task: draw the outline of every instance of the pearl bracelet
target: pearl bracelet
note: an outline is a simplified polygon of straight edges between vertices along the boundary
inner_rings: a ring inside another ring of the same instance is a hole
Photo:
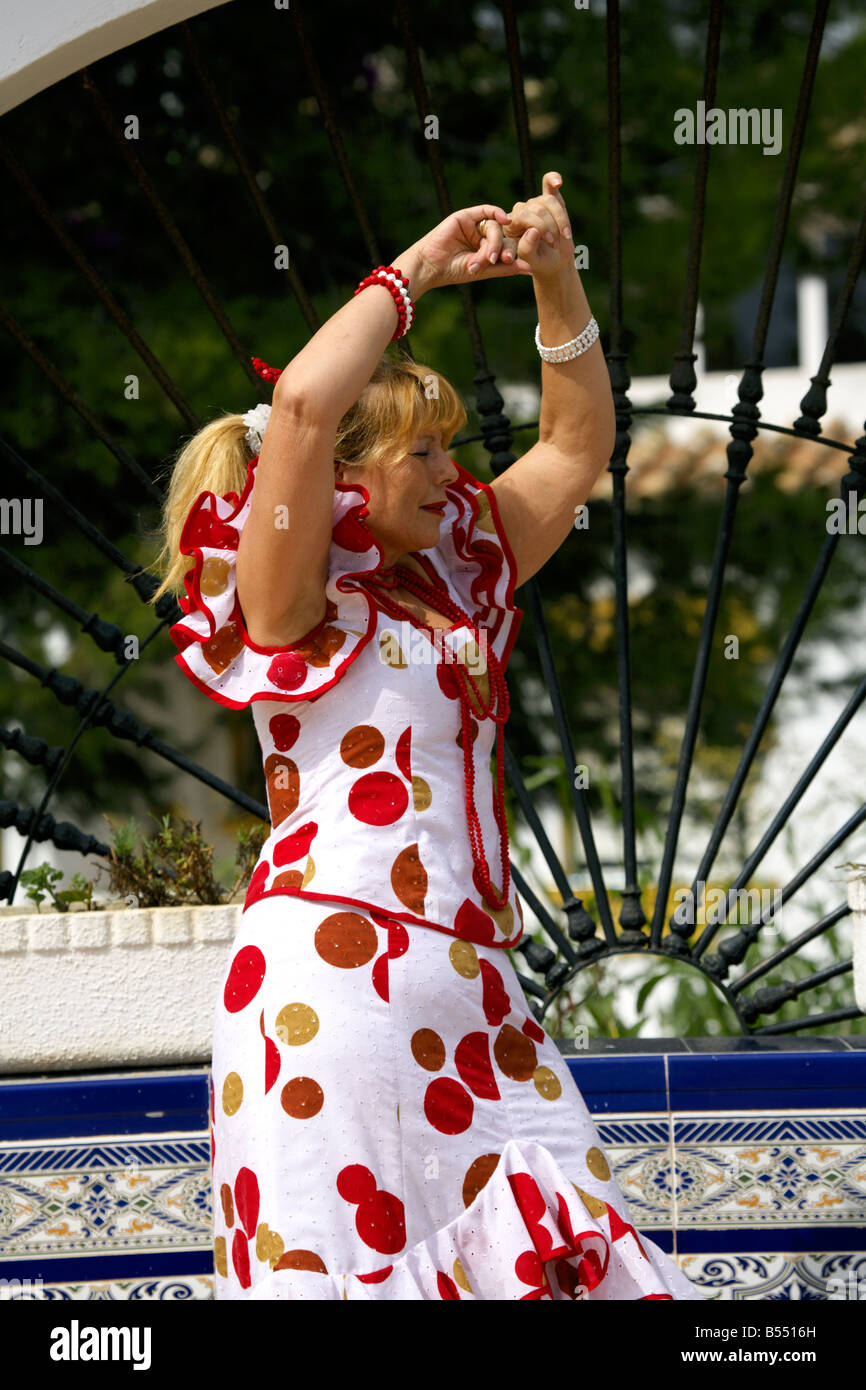
[[[595,318],[591,317],[585,329],[576,337],[563,344],[556,347],[544,347],[541,342],[540,335],[540,323],[536,327],[535,341],[538,351],[543,360],[549,362],[560,362],[569,360],[583,354],[595,342],[599,335],[599,329]]]

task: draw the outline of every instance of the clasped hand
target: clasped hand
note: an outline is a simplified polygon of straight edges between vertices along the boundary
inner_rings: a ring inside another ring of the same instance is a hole
[[[462,209],[450,215],[415,246],[427,269],[431,288],[523,274],[542,279],[558,276],[564,267],[574,265],[573,243],[567,210],[561,192],[562,177],[554,170],[544,174],[542,194],[525,202],[516,202],[510,213],[496,205],[482,204]],[[477,225],[483,220],[487,220],[482,235]]]

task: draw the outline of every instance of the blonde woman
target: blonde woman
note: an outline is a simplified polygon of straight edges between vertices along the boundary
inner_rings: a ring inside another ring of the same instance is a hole
[[[511,883],[502,789],[502,730],[509,711],[504,671],[522,615],[513,594],[562,544],[614,444],[614,417],[607,370],[575,264],[560,176],[550,172],[539,196],[506,211],[490,204],[461,209],[364,282],[281,373],[257,364],[274,385],[273,405],[212,422],[190,441],[176,462],[165,509],[164,591],[183,587],[184,618],[171,629],[181,669],[204,694],[232,709],[251,709],[262,751],[272,827],[252,876],[215,1012],[211,1099],[216,1293],[217,1299],[701,1299],[670,1258],[635,1229],[586,1106],[556,1046],[530,1013],[507,952],[524,932],[521,905]],[[540,441],[490,485],[478,481],[449,457],[449,442],[468,417],[452,384],[429,367],[384,357],[388,343],[408,330],[421,297],[436,287],[531,274],[538,308],[540,351],[575,341],[543,362]]]

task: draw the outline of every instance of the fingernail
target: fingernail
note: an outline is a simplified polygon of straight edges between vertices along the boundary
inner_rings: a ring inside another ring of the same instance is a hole
[[[572,232],[570,226],[566,226],[564,230],[564,234],[567,238],[571,238]]]
[[[470,273],[475,273],[479,267],[477,262],[469,265],[469,269]]]
[[[546,240],[551,246],[555,244],[555,239],[553,234],[548,232],[546,235]]]

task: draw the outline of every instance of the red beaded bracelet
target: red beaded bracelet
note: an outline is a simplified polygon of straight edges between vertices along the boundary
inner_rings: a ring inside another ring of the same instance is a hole
[[[409,294],[409,282],[407,277],[393,267],[382,265],[373,270],[368,276],[361,280],[354,293],[356,295],[369,286],[375,284],[381,284],[392,294],[398,314],[398,329],[392,336],[391,341],[397,340],[408,332],[414,320],[415,306]]]

